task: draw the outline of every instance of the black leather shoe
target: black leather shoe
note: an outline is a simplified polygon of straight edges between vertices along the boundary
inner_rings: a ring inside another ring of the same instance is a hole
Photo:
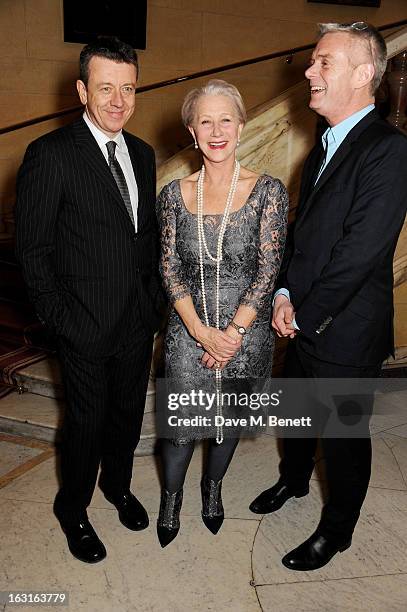
[[[119,494],[110,494],[102,490],[106,499],[115,506],[118,511],[119,519],[122,524],[129,529],[135,531],[139,531],[147,528],[149,524],[148,514],[143,506],[135,496],[129,491]]]
[[[302,489],[294,489],[290,487],[282,481],[280,479],[274,486],[264,491],[250,504],[249,508],[253,513],[260,514],[265,514],[274,512],[280,509],[289,498],[293,497],[299,498],[309,494],[309,487],[308,485]]]
[[[88,520],[82,520],[77,522],[64,525],[62,522],[61,525],[67,539],[69,549],[73,556],[81,561],[88,563],[96,563],[102,560],[106,557],[106,551],[105,547],[99,538]]]
[[[339,544],[328,540],[324,536],[314,533],[309,539],[283,557],[282,562],[284,566],[291,570],[304,571],[310,571],[318,569],[326,565],[333,557],[338,552],[343,552],[351,546],[352,539],[351,538]]]

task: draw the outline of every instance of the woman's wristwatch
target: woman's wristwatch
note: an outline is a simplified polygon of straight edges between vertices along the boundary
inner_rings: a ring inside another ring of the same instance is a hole
[[[233,320],[228,324],[232,327],[242,336],[244,336],[247,332],[247,330],[244,326],[240,325],[239,325],[234,321]]]

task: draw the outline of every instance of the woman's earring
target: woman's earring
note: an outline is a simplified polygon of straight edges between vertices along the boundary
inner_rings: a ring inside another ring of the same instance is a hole
[[[194,140],[194,148],[197,149],[198,149],[198,145],[196,140]]]
[[[240,143],[240,139],[237,140],[237,145],[235,146],[239,147]]]

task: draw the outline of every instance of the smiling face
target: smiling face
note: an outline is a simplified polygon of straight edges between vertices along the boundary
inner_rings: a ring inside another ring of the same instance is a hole
[[[212,161],[217,162],[223,161],[232,155],[234,156],[237,145],[243,126],[239,121],[238,113],[235,103],[229,96],[221,95],[202,95],[197,101],[195,110],[195,114],[193,124],[189,129],[196,140],[204,156]]]
[[[310,84],[311,96],[309,106],[328,121],[332,127],[373,101],[369,84],[374,74],[374,69],[366,49],[361,41],[355,40],[353,36],[345,32],[332,32],[324,35],[319,41],[312,55],[310,65],[305,74]]]
[[[77,87],[81,102],[85,105],[90,120],[103,132],[109,137],[113,137],[121,130],[133,113],[135,106],[135,94],[137,74],[135,66],[123,62],[119,63],[102,57],[94,56],[89,63],[89,77],[87,86],[81,81],[77,80]]]

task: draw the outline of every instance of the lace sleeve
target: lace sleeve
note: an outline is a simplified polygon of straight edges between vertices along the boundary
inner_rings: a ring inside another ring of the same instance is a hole
[[[163,188],[158,197],[156,207],[160,233],[161,250],[160,263],[159,267],[163,282],[164,287],[172,305],[176,301],[190,294],[188,285],[185,281],[182,262],[177,252],[176,243],[176,197],[170,183]]]
[[[250,286],[244,294],[240,303],[259,311],[264,301],[271,293],[279,272],[284,249],[287,230],[288,203],[288,194],[282,182],[277,179],[273,179],[265,185],[264,202],[260,223],[260,235],[257,272]]]

